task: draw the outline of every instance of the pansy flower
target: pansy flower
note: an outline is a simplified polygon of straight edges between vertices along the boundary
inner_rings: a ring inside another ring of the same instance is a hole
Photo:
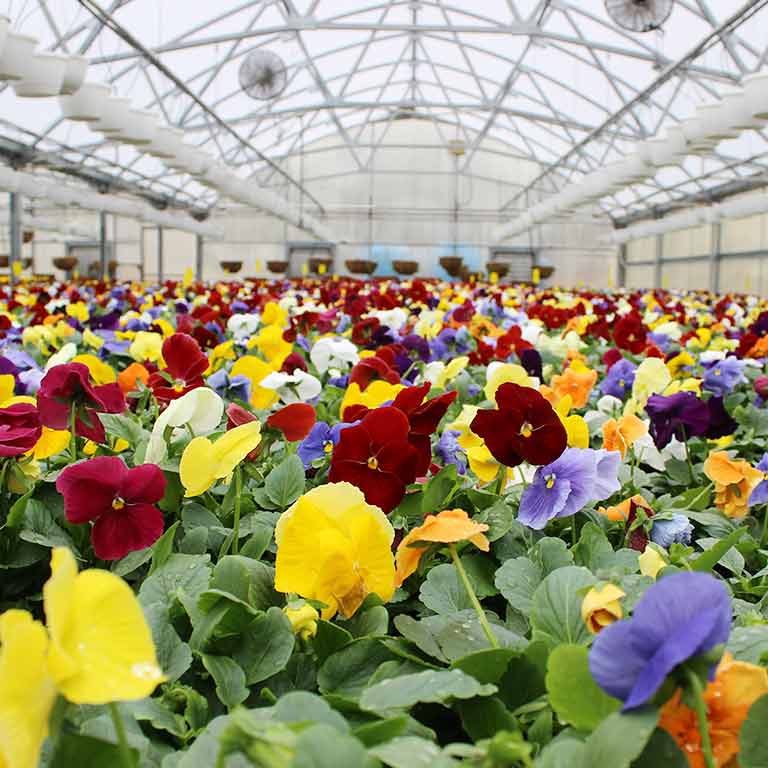
[[[30,403],[19,402],[0,409],[0,457],[13,457],[22,455],[30,451],[35,447],[42,435],[43,430],[40,419],[40,415],[36,406]]]
[[[322,420],[314,424],[309,433],[300,443],[297,450],[297,454],[304,464],[305,469],[309,469],[314,461],[331,455],[335,445],[339,442],[341,431],[354,425],[347,423],[339,423],[332,426]]]
[[[674,435],[683,442],[692,437],[705,435],[709,425],[709,411],[706,404],[691,392],[680,392],[668,396],[658,395],[652,395],[647,399],[646,410],[651,420],[650,432],[656,446],[660,449],[668,445]]]
[[[316,422],[316,411],[311,405],[304,403],[291,403],[268,417],[266,426],[279,430],[289,442],[304,440],[310,433]]]
[[[704,463],[704,474],[715,483],[715,505],[728,516],[734,518],[744,517],[748,512],[751,494],[763,479],[764,472],[751,466],[746,460],[734,460],[724,451],[711,452]]]
[[[162,347],[162,356],[167,367],[151,375],[149,379],[149,385],[158,401],[166,403],[178,398],[197,387],[203,386],[203,374],[209,366],[209,361],[194,338],[184,333],[175,333],[164,341]]]

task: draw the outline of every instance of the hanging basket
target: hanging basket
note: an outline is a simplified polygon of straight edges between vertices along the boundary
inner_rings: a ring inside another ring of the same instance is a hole
[[[41,98],[57,96],[61,92],[66,68],[66,57],[44,53],[36,53],[28,59],[28,65],[21,80],[15,82],[13,86],[17,96],[23,98]]]
[[[67,272],[74,269],[78,264],[78,258],[70,256],[68,257],[59,257],[54,259],[53,263],[56,268]]]
[[[32,242],[34,240],[35,234],[34,230],[23,230],[22,240],[23,244],[27,244]]]
[[[32,266],[32,261],[31,257],[25,257],[21,259],[21,265],[23,269],[28,269]]]
[[[9,32],[6,37],[4,46],[0,55],[0,80],[11,81],[22,80],[27,72],[27,64],[32,57],[38,42],[36,38],[15,33]]]
[[[362,274],[371,275],[376,269],[378,265],[376,261],[361,259],[353,259],[344,261],[349,272],[353,274]]]
[[[538,266],[540,279],[545,279],[551,277],[555,271],[555,267],[551,266]]]
[[[451,256],[449,257],[444,257],[440,258],[439,263],[451,277],[458,277],[461,273],[464,258],[456,256]]]
[[[403,260],[396,260],[392,262],[394,270],[400,275],[414,275],[418,270],[419,265],[417,261]]]
[[[66,60],[66,65],[62,85],[60,91],[61,95],[73,95],[79,90],[83,83],[89,64],[88,58],[81,56],[68,56]]]
[[[489,261],[486,266],[489,276],[494,273],[496,274],[499,279],[503,279],[509,272],[510,266],[507,262],[497,261]]]
[[[242,268],[243,262],[241,261],[221,261],[220,264],[225,273],[230,274],[235,274],[240,272]]]
[[[91,127],[93,130],[109,136],[119,133],[127,121],[127,116],[131,108],[131,99],[109,96],[104,101],[100,110],[98,119],[94,121]]]
[[[0,254],[0,268],[7,268],[9,265],[9,255],[7,254]]]
[[[110,94],[110,87],[106,85],[97,83],[84,83],[75,94],[60,96],[59,102],[63,117],[73,121],[84,122],[96,122],[109,110],[108,102]]]
[[[288,270],[289,262],[286,260],[277,260],[273,261],[267,261],[267,267],[269,271],[274,273],[281,274],[285,274]]]
[[[314,274],[319,274],[321,271],[321,265],[325,265],[325,273],[329,272],[333,264],[333,260],[329,258],[314,257],[309,259],[308,262],[310,271]]]

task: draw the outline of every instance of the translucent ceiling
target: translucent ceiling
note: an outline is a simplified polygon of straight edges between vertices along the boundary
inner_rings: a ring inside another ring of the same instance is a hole
[[[127,96],[187,132],[187,139],[215,154],[245,177],[254,176],[265,184],[285,184],[253,149],[278,162],[320,137],[339,144],[363,173],[374,151],[366,125],[408,115],[420,116],[444,127],[447,138],[462,137],[468,146],[461,168],[470,172],[476,148],[487,136],[505,143],[510,153],[535,160],[551,173],[538,184],[543,195],[630,151],[634,141],[656,134],[663,125],[689,116],[700,102],[713,98],[768,63],[767,0],[678,0],[662,32],[628,34],[610,21],[602,0],[261,0],[97,0],[97,5],[152,52],[250,145],[250,149],[225,130],[117,34],[102,25],[79,0],[0,0],[0,11],[13,19],[15,28],[39,37],[43,48],[85,54],[92,60],[88,80],[111,82],[117,94]],[[85,126],[60,121],[56,99],[20,100],[7,87],[0,95],[1,134],[119,176],[184,201],[213,206],[216,194],[187,177],[168,171],[162,163],[125,146],[105,143]],[[713,156],[688,159],[682,168],[662,170],[652,184],[638,185],[600,203],[608,214],[620,216],[768,170],[766,135],[752,130],[736,140],[722,143]],[[257,47],[276,52],[288,65],[288,87],[278,99],[265,102],[253,100],[240,90],[237,73],[243,57]],[[726,19],[744,9],[748,20],[712,44],[578,151],[569,151],[712,33]],[[524,201],[510,199],[510,214]]]

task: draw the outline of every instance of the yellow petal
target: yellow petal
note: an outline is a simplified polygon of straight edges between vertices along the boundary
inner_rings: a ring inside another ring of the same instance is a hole
[[[251,405],[259,410],[268,408],[278,400],[279,395],[275,390],[259,387],[260,382],[274,371],[266,362],[252,355],[247,355],[235,361],[230,372],[230,376],[245,375],[251,382]]]
[[[656,579],[658,572],[668,564],[658,551],[653,547],[648,545],[644,551],[639,557],[640,570],[642,574],[651,578]]]
[[[216,462],[213,455],[213,444],[205,437],[200,436],[193,439],[186,447],[182,455],[179,468],[181,482],[186,490],[185,497],[192,497],[200,495],[209,489],[216,480]]]
[[[15,380],[13,376],[9,374],[0,375],[0,402],[6,407],[6,401],[13,397],[14,394]]]
[[[56,430],[43,426],[41,436],[33,450],[33,455],[36,460],[46,459],[59,453],[66,449],[69,444],[70,438],[70,432],[67,430]]]
[[[41,747],[48,734],[50,714],[56,694],[53,681],[48,674],[46,663],[48,640],[45,628],[28,613],[20,610],[9,610],[0,616],[0,731],[0,765],[4,768],[34,768],[38,766]]]
[[[522,366],[516,364],[506,363],[495,367],[488,376],[486,385],[484,389],[486,399],[493,401],[497,390],[503,383],[513,383],[523,386],[531,386],[532,382],[527,372]]]
[[[157,662],[152,636],[141,608],[133,591],[122,579],[107,571],[88,570],[78,574],[74,558],[68,549],[58,548],[53,551],[51,577],[43,589],[45,609],[51,637],[51,650],[48,661],[50,671],[60,691],[71,702],[81,704],[102,704],[110,702],[138,700],[149,696],[164,678]]]
[[[261,443],[261,424],[257,421],[252,421],[228,431],[213,444],[213,455],[216,466],[214,473],[217,478],[224,478],[230,475],[238,464],[242,462],[250,452],[254,450]]]

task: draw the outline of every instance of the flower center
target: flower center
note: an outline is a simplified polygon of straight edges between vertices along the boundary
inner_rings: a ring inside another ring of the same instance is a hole
[[[625,381],[624,379],[620,379],[618,383],[619,387],[623,389],[625,386]]]
[[[331,441],[327,441],[324,445],[324,451],[326,454],[330,454],[333,450],[333,444]],[[370,464],[370,459],[369,462]]]
[[[185,387],[184,383],[180,381],[176,381],[173,386],[173,390],[177,393],[180,393],[184,391]]]
[[[378,460],[374,457],[370,457],[368,460],[367,465],[369,469],[374,470],[378,469]]]
[[[125,506],[124,500],[118,497],[113,500],[112,504],[112,508],[117,511],[122,510]]]
[[[520,430],[520,435],[526,438],[530,437],[533,431],[532,425],[528,422],[524,422]]]
[[[546,488],[551,490],[554,486],[556,480],[556,476],[554,474],[550,474],[545,477],[546,483]]]

